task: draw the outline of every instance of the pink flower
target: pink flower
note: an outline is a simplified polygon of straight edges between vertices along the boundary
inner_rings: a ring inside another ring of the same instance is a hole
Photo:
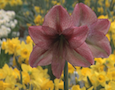
[[[88,32],[87,37],[85,41],[90,49],[94,57],[108,57],[110,55],[111,51],[110,43],[109,42],[106,36],[105,36],[109,29],[110,25],[110,21],[107,19],[97,19],[97,17],[95,13],[87,6],[82,3],[79,3],[78,5],[77,3],[71,16],[71,17],[74,22],[74,25],[78,27],[83,26],[84,26],[84,25],[88,27],[89,31]]]
[[[87,67],[91,65],[92,64],[94,64],[93,55],[91,51],[85,41],[87,41],[86,39],[88,32],[92,32],[87,30],[89,26],[86,23],[89,21],[86,22],[82,22],[86,25],[79,26],[81,25],[77,25],[75,26],[71,17],[68,13],[62,6],[58,5],[55,6],[49,10],[45,17],[44,22],[42,26],[30,26],[29,29],[29,33],[35,44],[35,45],[32,52],[30,56],[29,62],[32,67],[39,65],[46,65],[51,64],[53,73],[57,78],[60,78],[63,68],[64,70],[65,60],[66,60],[75,66],[82,66]],[[78,21],[81,15],[78,11],[78,15],[76,15],[78,17]],[[76,11],[73,12],[73,17],[75,17],[75,15]],[[77,9],[78,5],[75,9],[76,10],[80,10],[82,9],[78,8]],[[75,23],[79,23],[76,18],[74,19],[76,19]],[[94,21],[92,20],[94,19],[90,20],[90,21]],[[96,37],[92,37],[92,39],[94,38]],[[93,25],[92,27],[89,28],[93,28]],[[92,11],[89,12],[92,13]],[[97,34],[99,34],[98,32]],[[87,18],[87,15],[86,16]]]

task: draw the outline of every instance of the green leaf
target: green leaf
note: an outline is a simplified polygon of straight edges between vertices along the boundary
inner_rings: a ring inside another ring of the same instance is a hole
[[[96,87],[96,90],[101,90],[99,89],[105,88],[100,85]]]
[[[18,66],[18,69],[22,71],[21,65],[18,63],[18,59],[16,58],[15,57],[17,68]]]
[[[92,84],[88,76],[87,77],[88,82],[90,85],[91,88]]]
[[[31,85],[31,90],[33,90],[33,85]]]
[[[22,85],[22,74],[20,70],[20,82]]]
[[[4,50],[1,50],[0,57],[0,68],[2,68],[6,62],[8,65],[11,55],[7,54],[9,53],[6,54]]]

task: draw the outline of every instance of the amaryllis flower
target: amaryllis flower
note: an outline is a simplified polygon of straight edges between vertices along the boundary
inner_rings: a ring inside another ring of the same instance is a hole
[[[88,32],[87,37],[85,41],[92,52],[94,57],[108,57],[110,55],[111,51],[110,43],[109,42],[106,36],[105,36],[109,29],[110,25],[110,21],[107,19],[97,19],[97,17],[95,13],[91,10],[92,9],[82,3],[78,3],[80,4],[76,4],[76,5],[73,12],[71,16],[73,21],[74,21],[74,25],[78,27],[83,26],[84,26],[84,25],[88,27],[89,31]]]
[[[29,62],[32,67],[39,65],[43,66],[46,65],[51,64],[53,73],[57,78],[60,78],[63,68],[64,70],[65,60],[66,60],[70,63],[75,66],[82,66],[87,67],[94,63],[93,56],[93,55],[85,41],[87,36],[88,30],[88,29],[87,25],[81,26],[78,27],[74,26],[73,22],[70,16],[66,10],[61,6],[59,5],[57,5],[55,6],[49,10],[44,19],[44,22],[42,26],[30,26],[29,29],[29,33],[35,44],[35,45],[32,52],[30,56]]]

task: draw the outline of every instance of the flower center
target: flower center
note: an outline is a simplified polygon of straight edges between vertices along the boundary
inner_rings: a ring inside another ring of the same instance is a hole
[[[59,36],[60,43],[63,43],[64,40],[64,36],[62,34],[60,35]]]

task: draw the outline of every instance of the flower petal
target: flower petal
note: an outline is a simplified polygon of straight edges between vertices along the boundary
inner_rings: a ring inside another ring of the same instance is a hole
[[[59,42],[56,42],[53,48],[53,56],[51,66],[52,66],[53,76],[54,74],[57,78],[61,78],[60,77],[64,68],[65,62],[65,58],[66,54],[65,56],[66,51],[65,51],[63,46],[61,47]]]
[[[30,66],[35,67],[38,65],[46,65],[51,64],[52,56],[52,54],[46,50],[42,49],[44,48],[39,47],[36,45],[35,45],[32,52],[31,52],[29,60]]]
[[[71,38],[68,39],[68,41],[69,43],[72,48],[77,48],[85,41],[87,36],[88,28],[87,26],[82,26],[80,27],[75,27],[72,35]]]
[[[88,36],[85,42],[86,42],[89,47],[91,50],[95,58],[96,57],[108,57],[110,55],[111,51],[110,43],[109,42],[107,38],[103,33],[103,32],[98,31],[94,30],[92,30],[88,35]]]
[[[110,26],[110,21],[107,19],[98,19],[97,22],[94,23],[89,26],[90,30],[93,31],[91,30],[99,31],[103,33],[105,34],[103,35],[107,34],[108,31]]]
[[[39,61],[37,58],[38,62],[37,65],[43,66],[51,64],[52,60],[52,53],[49,49],[48,51],[44,53],[44,54],[39,57]]]
[[[46,15],[44,19],[43,27],[44,26],[48,26],[56,30],[60,33],[62,32],[62,30],[66,29],[71,26],[71,22],[72,24],[70,16],[66,10],[60,5],[54,5],[56,6],[52,7]]]
[[[63,30],[62,34],[63,34],[66,39],[69,39],[73,34],[73,32],[75,28],[74,27],[70,27],[70,28]]]
[[[104,35],[101,34],[95,34],[95,33],[92,33],[96,35],[92,35],[90,37],[88,37],[88,39],[86,40],[86,42],[90,49],[91,50],[94,56],[94,57],[102,57],[105,58],[109,56],[111,52],[111,47],[110,47],[110,44],[106,36],[104,37]],[[100,36],[99,35],[100,35]],[[102,36],[101,35],[102,35]],[[101,38],[102,37],[102,38]]]
[[[74,25],[77,26],[88,25],[88,26],[97,20],[97,17],[93,10],[86,5],[82,3],[79,3],[78,5],[77,3],[72,14],[72,16],[71,16],[74,22]]]
[[[29,34],[36,45],[45,49],[48,49],[52,43],[52,40],[54,36],[55,38],[55,34],[58,33],[53,29],[48,27],[42,26],[30,26],[29,29]]]
[[[72,64],[72,65],[77,66],[89,67],[90,65],[94,64],[94,61],[93,56],[90,50],[86,44],[87,43],[83,43],[80,47],[75,49],[75,50],[70,47],[67,47],[67,55],[66,60]]]

